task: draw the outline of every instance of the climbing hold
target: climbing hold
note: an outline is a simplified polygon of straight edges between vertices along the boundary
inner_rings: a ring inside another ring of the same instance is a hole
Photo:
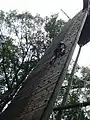
[[[50,72],[53,73],[53,70]]]
[[[48,102],[46,101],[48,100],[44,100],[44,103]]]
[[[60,62],[58,62],[58,65],[60,65]]]

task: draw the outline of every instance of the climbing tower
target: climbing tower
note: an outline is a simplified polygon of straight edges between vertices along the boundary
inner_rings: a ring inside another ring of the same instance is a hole
[[[65,77],[66,72],[70,62],[75,48],[78,43],[80,47],[81,46],[82,46],[89,42],[90,34],[89,36],[90,26],[89,6],[89,2],[88,1],[88,6],[77,14],[73,19],[69,20],[67,24],[63,27],[62,31],[55,39],[51,44],[51,46],[46,50],[45,54],[35,68],[30,74],[20,90],[6,110],[1,114],[0,119],[1,120],[48,120],[51,113],[53,109],[54,104],[60,88],[62,84]],[[58,44],[59,46],[61,42],[63,42],[65,46],[65,51],[63,55],[61,55],[54,52],[56,51]],[[51,64],[49,63],[52,62]]]

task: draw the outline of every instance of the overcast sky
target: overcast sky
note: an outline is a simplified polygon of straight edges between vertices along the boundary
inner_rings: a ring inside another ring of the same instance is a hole
[[[71,17],[73,17],[76,13],[82,9],[82,1],[84,0],[1,0],[0,7],[0,9],[7,11],[11,9],[12,10],[16,9],[20,11],[25,11],[25,10],[29,11],[33,14],[40,13],[42,17],[43,16],[50,15],[50,14],[60,12],[60,9],[62,9],[67,12],[67,14]]]
[[[83,4],[83,0],[1,0],[0,3],[0,9],[5,11],[14,10],[16,9],[21,12],[24,11],[29,11],[32,15],[36,15],[34,14],[39,13],[42,17],[51,15],[51,14],[55,13],[59,13],[61,18],[65,20],[67,20],[67,17],[59,10],[62,9],[69,15],[70,19],[71,18],[79,12],[82,8]],[[82,50],[78,63],[79,63],[79,65],[89,66],[90,64],[90,53],[89,55],[90,49],[90,43],[89,43],[83,47]],[[76,51],[77,51],[76,49],[75,53],[76,55]]]

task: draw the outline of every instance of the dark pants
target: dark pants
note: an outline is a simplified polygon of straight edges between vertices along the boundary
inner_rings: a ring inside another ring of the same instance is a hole
[[[87,9],[88,7],[88,0],[83,0],[83,10]]]

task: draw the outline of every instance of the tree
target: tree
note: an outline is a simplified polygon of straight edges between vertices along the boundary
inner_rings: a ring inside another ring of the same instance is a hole
[[[1,41],[0,52],[0,111],[2,111],[4,107],[13,97],[17,91],[23,84],[28,74],[33,70],[35,66],[41,58],[44,55],[45,51],[50,44],[53,39],[61,32],[62,28],[65,24],[64,20],[59,19],[61,20],[58,19],[58,14],[51,15],[51,17],[46,17],[45,19],[43,18],[38,14],[35,16],[33,16],[28,12],[21,13],[21,14],[14,10],[6,13],[4,11],[0,11],[0,37]],[[73,77],[73,81],[72,85],[68,99],[67,104],[74,104],[79,103],[81,99],[80,96],[84,97],[83,101],[88,101],[90,98],[90,88],[89,90],[90,85],[86,85],[86,83],[89,83],[90,73],[90,69],[88,68],[82,67],[84,68],[77,67],[77,68]],[[85,120],[89,120],[90,116],[89,113],[89,109],[81,108],[78,109],[74,108],[76,109],[72,109],[64,110],[64,111],[62,115],[62,119],[66,120],[69,119],[75,120],[79,117],[83,117],[80,119]],[[66,90],[70,75],[70,69],[67,74],[64,82],[56,101],[55,106],[56,106],[60,105],[63,98],[63,96]],[[58,112],[53,112],[51,115],[50,119],[55,120],[55,116]],[[79,77],[77,73],[81,73],[79,75]]]
[[[79,103],[88,102],[90,101],[90,87],[89,80],[90,82],[89,78],[90,79],[89,75],[90,77],[90,69],[86,67],[81,67],[77,66],[75,73],[73,77],[73,81],[68,97],[66,104],[66,106],[69,105],[74,105]],[[65,108],[62,113],[62,119],[60,120],[79,120],[77,119],[82,120],[89,120],[90,118],[90,113],[89,115],[90,110],[89,106],[87,107],[85,107],[81,106],[83,107],[70,108],[65,110]],[[55,104],[55,107],[60,106],[61,102],[62,104],[63,97],[65,93],[68,83],[70,77],[70,73],[68,70],[68,72],[65,79],[63,84],[61,88]],[[56,116],[58,112],[54,111],[53,111],[50,117],[50,120],[56,120],[56,119],[55,115]]]
[[[58,16],[58,14],[53,14],[53,16],[52,14],[50,18],[48,17],[46,17],[45,29],[48,34],[49,34],[49,38],[53,39],[52,40],[61,32],[62,28],[65,24],[65,21],[61,19],[59,21]]]
[[[10,101],[20,86],[22,86],[22,82],[24,81],[26,77],[29,73],[34,68],[37,63],[41,58],[44,53],[46,48],[47,48],[49,42],[48,41],[50,40],[48,36],[45,35],[45,32],[42,31],[44,22],[43,18],[40,17],[40,15],[33,16],[29,13],[27,12],[20,14],[17,13],[17,11],[11,11],[7,13],[5,13],[2,11],[0,11],[0,37],[1,41],[0,52],[0,80],[1,98],[0,96],[1,102],[0,106],[1,104],[0,110],[2,111],[3,108],[8,101]]]
[[[7,103],[11,100],[19,88],[24,84],[25,80],[25,79],[28,75],[34,68],[35,66],[41,58],[44,55],[45,51],[50,44],[52,40],[49,34],[52,34],[52,32],[54,30],[54,33],[55,32],[52,37],[54,38],[54,35],[61,31],[61,27],[64,25],[64,21],[63,24],[57,20],[58,16],[58,14],[56,17],[56,14],[49,18],[48,16],[48,22],[47,20],[43,18],[38,14],[36,16],[32,16],[29,12],[19,13],[15,10],[14,11],[10,11],[6,13],[4,11],[0,11],[0,38],[1,42],[0,49],[0,111],[2,111],[2,110]],[[50,31],[49,27],[52,28],[53,30],[52,31]],[[53,24],[50,24],[50,21],[53,22]],[[56,28],[58,28],[58,30],[56,29]],[[56,32],[55,31],[56,30],[58,31]],[[54,29],[54,27],[55,27],[55,30]]]

